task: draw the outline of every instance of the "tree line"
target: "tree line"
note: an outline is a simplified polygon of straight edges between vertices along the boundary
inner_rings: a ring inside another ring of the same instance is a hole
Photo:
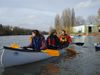
[[[27,35],[31,34],[31,31],[33,30],[27,29],[26,29],[18,27],[14,27],[7,25],[9,26],[7,26],[0,24],[0,35]]]
[[[81,16],[75,16],[75,12],[73,7],[73,9],[67,8],[69,9],[65,9],[60,16],[58,13],[55,18],[55,28],[58,33],[59,36],[60,30],[64,29],[64,31],[65,29],[67,33],[70,34],[73,32],[73,27],[72,29],[73,26],[84,25],[89,24],[98,25],[100,28],[100,8],[98,9],[97,14],[98,15],[92,15],[87,17],[89,18],[85,19]]]
[[[16,27],[8,26],[10,25],[7,26],[0,24],[0,36],[9,35],[31,35],[32,30],[31,29],[27,29],[18,27],[14,26]],[[46,35],[47,34],[49,33],[45,31],[41,31],[41,33]]]
[[[92,15],[88,16],[85,20],[82,16],[77,16],[76,19],[76,25],[89,24],[96,25],[100,25],[100,7],[97,11],[97,15]]]

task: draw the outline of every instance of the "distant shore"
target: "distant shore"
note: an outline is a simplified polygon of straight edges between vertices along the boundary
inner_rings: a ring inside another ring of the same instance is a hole
[[[31,35],[32,29],[29,29],[17,27],[15,27],[17,26],[13,27],[9,25],[4,25],[0,24],[0,36],[7,36],[20,35]],[[42,34],[47,35],[49,33],[45,31],[40,31]]]

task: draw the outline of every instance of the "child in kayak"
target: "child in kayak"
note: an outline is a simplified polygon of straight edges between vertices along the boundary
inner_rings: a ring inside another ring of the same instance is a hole
[[[62,47],[67,47],[71,42],[72,44],[72,40],[71,37],[67,34],[66,34],[65,30],[62,30],[61,33],[60,38],[59,36],[61,43]]]
[[[47,38],[46,44],[47,42],[47,48],[50,49],[56,49],[60,48],[60,41],[58,37],[57,36],[57,32],[54,30],[52,30],[50,34]]]
[[[44,36],[40,34],[41,33],[37,30],[33,30],[32,33],[32,39],[30,45],[23,47],[24,48],[28,49],[26,48],[32,48],[37,51],[40,51],[46,49],[46,45]]]

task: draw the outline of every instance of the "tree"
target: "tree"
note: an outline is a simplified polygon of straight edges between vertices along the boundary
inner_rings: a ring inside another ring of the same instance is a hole
[[[72,27],[75,26],[76,19],[75,18],[75,12],[73,7],[72,12]]]
[[[87,24],[86,23],[85,19],[81,16],[77,16],[79,17],[76,17],[76,26],[83,25]]]
[[[63,29],[69,34],[71,33],[73,29],[72,28],[74,25],[75,27],[75,14],[74,9],[67,8],[69,9],[65,9],[62,13],[61,17],[58,15],[56,16],[55,21],[55,27],[58,33],[60,33],[60,30]]]
[[[95,25],[97,22],[96,16],[89,16],[87,19],[87,23],[90,24],[91,24]]]
[[[97,23],[97,24],[100,28],[100,7],[98,10],[97,21],[96,19]]]
[[[71,32],[72,28],[74,22],[72,21],[74,21],[72,18],[72,12],[69,8],[67,9],[66,9],[63,11],[61,19],[62,19],[62,25],[64,29],[65,29],[68,34],[70,34],[72,31]],[[74,13],[73,16],[74,18]],[[73,22],[73,23],[72,23],[72,22]]]
[[[98,17],[100,20],[100,7],[98,10]]]
[[[75,21],[76,23],[75,12],[73,7],[72,12],[72,16],[71,21],[72,19],[71,26],[71,32],[73,32],[73,28],[76,24]]]
[[[3,27],[1,23],[0,26],[1,29]]]
[[[25,35],[30,34],[32,30],[28,29],[21,28],[17,27],[13,27],[8,25],[9,26],[5,26],[1,24],[0,25],[0,35]],[[12,30],[12,28],[13,28],[13,29]]]
[[[61,20],[59,15],[56,15],[55,20],[55,28],[57,32],[58,36],[59,35],[62,28],[61,25]]]

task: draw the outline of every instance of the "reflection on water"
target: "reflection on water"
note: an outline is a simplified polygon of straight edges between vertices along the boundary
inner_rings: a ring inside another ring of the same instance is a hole
[[[100,38],[99,36],[97,37],[90,36],[86,37],[80,37],[73,39],[75,42],[85,42],[85,46],[88,46],[86,47],[82,47],[74,45],[69,47],[72,48],[76,50],[76,51],[80,53],[80,54],[75,55],[71,54],[66,51],[66,53],[58,57],[54,57],[49,59],[38,62],[37,62],[30,64],[19,66],[7,68],[3,69],[4,68],[0,68],[0,75],[100,75],[100,52],[95,52],[95,48],[94,48],[93,44],[97,42],[100,42]],[[14,42],[16,42],[22,46],[28,44],[28,40],[25,40],[30,36],[23,36],[25,37],[21,36],[11,36],[6,37],[0,37],[0,46],[2,47],[4,45],[8,45]]]
[[[0,47],[7,46],[8,46],[13,43],[17,43],[21,46],[28,44],[29,44],[29,39],[28,41],[29,36],[0,36]]]
[[[87,36],[75,36],[73,40],[75,42],[84,42],[86,37]]]
[[[44,66],[43,66],[42,70],[43,68],[41,75],[55,75],[59,74],[60,70],[60,68],[56,65],[52,63],[49,64]]]
[[[69,55],[69,59],[66,53],[60,57],[56,57],[45,60],[40,62],[36,62],[32,64],[30,64],[19,66],[7,68],[5,68],[5,72],[4,70],[3,75],[10,75],[8,74],[17,75],[57,75],[61,72],[62,68],[62,67],[65,68],[63,66],[65,65],[63,65],[65,61],[65,58],[67,62],[67,59],[70,60],[70,56]]]
[[[2,74],[4,71],[4,69],[2,65],[0,65],[0,75],[2,75]]]

